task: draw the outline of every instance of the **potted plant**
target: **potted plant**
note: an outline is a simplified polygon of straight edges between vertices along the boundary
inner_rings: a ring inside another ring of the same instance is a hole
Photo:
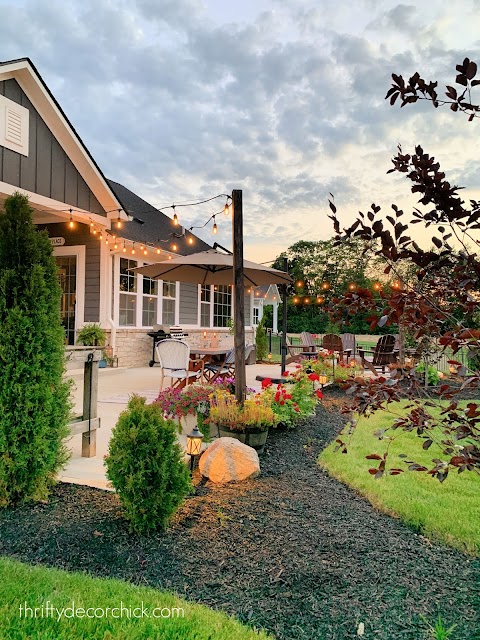
[[[77,343],[82,344],[85,346],[95,346],[104,347],[106,340],[106,332],[98,323],[91,323],[89,324],[85,324],[78,333],[77,338]],[[104,351],[102,349],[102,358],[99,362],[99,367],[104,368],[108,365],[104,355]]]
[[[216,425],[219,437],[233,437],[262,453],[267,439],[269,427],[275,425],[276,420],[271,404],[271,397],[267,394],[258,394],[246,399],[243,405],[239,405],[236,399],[232,394],[222,391],[215,391],[210,397],[210,412],[209,421],[211,425]]]

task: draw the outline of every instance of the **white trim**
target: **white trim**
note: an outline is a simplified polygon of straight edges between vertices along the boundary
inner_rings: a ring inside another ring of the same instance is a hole
[[[75,221],[86,223],[92,221],[100,227],[111,229],[111,221],[104,216],[86,211],[73,206],[12,185],[0,181],[0,195],[9,196],[17,192],[27,196],[32,208],[41,208],[41,215],[34,215],[34,222],[37,224],[46,224],[54,222],[58,222],[58,218],[65,220],[69,220],[70,216],[69,209],[71,208],[73,212],[72,217]],[[45,213],[44,210],[50,211],[52,213]]]
[[[110,251],[104,240],[100,240],[100,262],[99,266],[100,276],[99,307],[99,321],[102,326],[108,326],[109,322],[108,321],[110,314],[109,306],[111,303],[111,299],[108,295],[109,289],[109,281],[110,277],[109,270],[110,263],[109,259]]]
[[[78,136],[67,121],[46,89],[27,59],[6,65],[0,66],[0,81],[14,78],[18,83],[81,175],[103,208],[106,212],[122,208],[120,203],[86,151]],[[120,217],[127,220],[128,216],[122,210]]]
[[[75,326],[75,333],[84,325],[85,286],[85,275],[86,253],[86,249],[85,245],[73,245],[71,246],[67,246],[55,247],[53,250],[53,256],[72,256],[76,257],[76,291]]]

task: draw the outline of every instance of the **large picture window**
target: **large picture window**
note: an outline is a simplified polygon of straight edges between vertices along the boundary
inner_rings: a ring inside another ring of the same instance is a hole
[[[211,327],[211,286],[207,285],[201,285],[200,306],[200,327]]]
[[[213,326],[216,327],[228,327],[230,319],[232,316],[232,291],[230,285],[221,285],[214,287],[214,303]]]
[[[175,325],[175,318],[176,296],[176,283],[171,281],[163,281],[163,288],[162,311],[162,323],[165,325]]]
[[[119,297],[119,322],[120,326],[136,326],[137,292],[137,274],[128,270],[137,267],[137,262],[124,258],[120,258]]]
[[[158,281],[147,277],[148,276],[143,276],[143,290],[142,313],[142,326],[151,327],[157,323],[158,291]]]

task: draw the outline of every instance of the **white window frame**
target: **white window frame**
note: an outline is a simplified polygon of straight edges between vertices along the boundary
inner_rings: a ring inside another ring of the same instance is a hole
[[[137,273],[137,292],[127,294],[136,297],[136,325],[119,325],[119,307],[120,293],[120,259],[123,258],[136,261],[138,267],[151,264],[150,262],[139,259],[129,253],[119,253],[114,255],[114,290],[113,298],[114,302],[114,310],[113,319],[116,327],[120,329],[130,330],[139,329],[151,329],[152,326],[143,325],[143,297],[147,295],[143,293],[143,275]],[[163,280],[157,280],[158,293],[157,296],[157,324],[163,324]],[[172,324],[178,324],[180,303],[180,283],[175,281],[176,290],[175,305],[175,322]]]

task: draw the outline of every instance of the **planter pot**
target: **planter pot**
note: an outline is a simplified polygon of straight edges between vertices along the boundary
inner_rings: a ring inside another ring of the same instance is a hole
[[[107,360],[103,359],[101,359],[98,364],[99,368],[106,368],[107,366]]]
[[[268,435],[268,430],[253,429],[246,432],[236,432],[224,427],[217,425],[218,433],[219,437],[232,437],[253,448],[259,453],[263,453]]]

